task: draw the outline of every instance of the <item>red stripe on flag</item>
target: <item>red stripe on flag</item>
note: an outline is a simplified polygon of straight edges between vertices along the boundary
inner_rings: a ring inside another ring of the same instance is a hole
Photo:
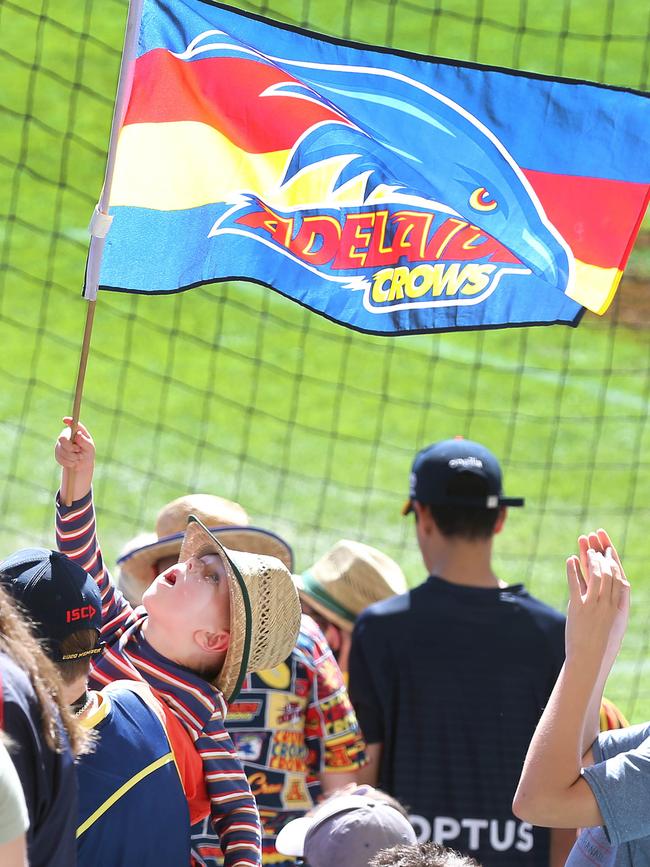
[[[283,96],[260,96],[266,89],[281,82],[296,83],[295,79],[275,67],[259,62],[238,58],[206,58],[190,61],[180,60],[164,49],[155,49],[139,57],[136,63],[133,87],[124,124],[194,121],[212,126],[226,136],[237,146],[250,153],[263,153],[290,149],[304,132],[316,123],[327,120],[342,120],[338,114],[308,99]]]
[[[601,267],[623,269],[625,265],[650,199],[650,187],[646,184],[589,177],[553,174],[526,169],[524,173],[538,196],[547,216],[570,245],[576,258],[584,262]]]

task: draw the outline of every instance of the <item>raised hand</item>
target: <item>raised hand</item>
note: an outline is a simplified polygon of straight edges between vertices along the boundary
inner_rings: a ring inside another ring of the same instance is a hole
[[[566,643],[567,658],[574,654],[583,659],[593,661],[596,656],[601,662],[611,666],[620,648],[627,624],[629,611],[630,585],[626,578],[618,556],[606,532],[602,530],[579,538],[580,555],[567,558],[567,575],[570,597],[567,620]]]
[[[64,417],[63,421],[66,426],[57,439],[55,447],[55,459],[63,469],[62,478],[62,490],[66,489],[67,476],[72,471],[74,475],[72,496],[75,501],[87,494],[91,487],[95,460],[95,445],[92,437],[87,428],[79,422],[74,442],[71,439],[71,431],[72,417]]]

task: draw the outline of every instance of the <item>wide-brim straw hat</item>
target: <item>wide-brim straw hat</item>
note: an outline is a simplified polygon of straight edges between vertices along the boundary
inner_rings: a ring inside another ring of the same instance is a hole
[[[277,557],[291,571],[293,567],[293,553],[289,544],[275,533],[250,525],[246,511],[237,503],[210,494],[194,494],[178,498],[162,508],[156,519],[156,532],[140,534],[126,544],[118,557],[118,585],[132,603],[139,604],[143,593],[153,579],[152,568],[160,559],[179,555],[189,515],[195,515],[229,549]]]
[[[359,542],[344,539],[339,541],[309,569],[299,575],[293,576],[300,595],[310,607],[334,624],[348,631],[352,629],[357,616],[369,605],[407,590],[406,579],[399,565],[387,555],[373,547]]]
[[[210,531],[196,516],[190,516],[180,551],[179,562],[184,562],[193,556],[200,557],[214,553],[222,560],[228,576],[230,607],[230,640],[223,666],[213,684],[220,689],[229,704],[235,699],[247,673],[276,667],[290,655],[295,646],[299,633],[301,613],[299,599],[291,574],[283,563],[274,557],[235,551],[222,545]]]

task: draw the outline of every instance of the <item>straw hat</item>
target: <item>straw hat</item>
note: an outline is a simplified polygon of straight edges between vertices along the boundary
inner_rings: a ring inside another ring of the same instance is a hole
[[[215,534],[217,538],[230,549],[272,556],[280,559],[290,571],[293,567],[293,555],[291,547],[282,538],[271,532],[249,525],[249,516],[240,504],[223,498],[207,494],[194,494],[181,497],[165,505],[157,516],[155,533],[140,534],[126,544],[118,558],[118,585],[132,603],[139,604],[144,591],[152,581],[152,568],[158,560],[179,554],[189,516],[194,515]]]
[[[247,673],[276,667],[290,655],[297,641],[301,615],[299,599],[289,571],[277,558],[235,551],[224,547],[196,516],[190,515],[180,551],[179,562],[184,562],[191,557],[215,554],[221,558],[228,574],[230,601],[230,641],[223,667],[213,684],[221,690],[228,704],[234,700]]]
[[[367,607],[375,602],[406,591],[407,587],[405,576],[397,563],[389,557],[371,546],[350,540],[340,540],[308,570],[293,577],[300,595],[308,605],[339,627],[351,631],[357,616]]]

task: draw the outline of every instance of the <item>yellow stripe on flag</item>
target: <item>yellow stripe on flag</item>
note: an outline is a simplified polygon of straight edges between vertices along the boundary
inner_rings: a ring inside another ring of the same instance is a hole
[[[118,143],[116,167],[111,193],[110,206],[131,206],[162,210],[180,210],[228,200],[241,191],[261,195],[278,188],[288,157],[288,150],[262,154],[247,154],[212,127],[198,122],[173,122],[168,123],[148,123],[128,125],[122,129]]]
[[[140,207],[163,211],[187,209],[217,202],[229,202],[239,193],[251,193],[261,198],[272,207],[288,210],[300,207],[355,206],[365,202],[366,172],[354,177],[335,189],[341,173],[354,156],[348,154],[336,155],[299,170],[282,188],[280,184],[291,153],[287,150],[253,155],[242,150],[211,126],[198,122],[178,122],[130,124],[120,132],[115,173],[111,193],[110,205]]]
[[[566,294],[571,298],[591,311],[600,315],[604,314],[613,300],[623,272],[616,268],[604,268],[582,262],[576,259],[575,281],[573,286],[568,289]]]

